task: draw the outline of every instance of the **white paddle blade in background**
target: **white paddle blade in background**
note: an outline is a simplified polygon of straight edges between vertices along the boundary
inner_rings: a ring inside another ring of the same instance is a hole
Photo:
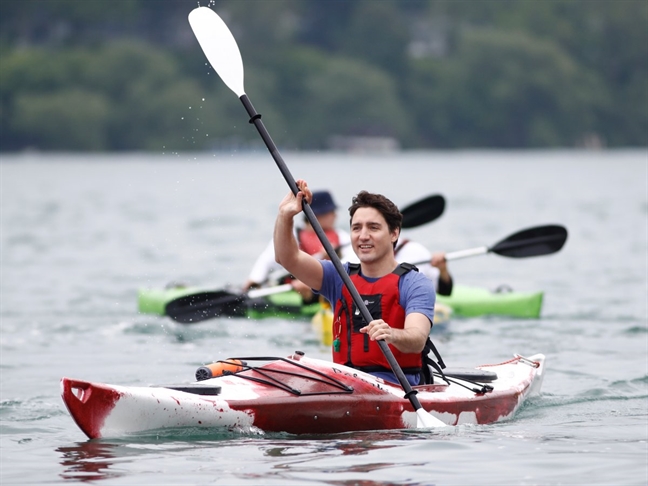
[[[209,7],[198,7],[190,12],[188,19],[195,36],[199,43],[209,62],[223,81],[239,98],[244,94],[244,75],[242,58],[236,41],[224,21]]]

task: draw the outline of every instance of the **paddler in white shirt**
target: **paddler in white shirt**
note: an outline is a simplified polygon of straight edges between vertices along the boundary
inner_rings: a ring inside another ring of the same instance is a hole
[[[311,207],[327,237],[334,248],[339,249],[338,254],[344,261],[352,253],[349,232],[335,228],[337,216],[337,207],[330,192],[325,190],[313,191]],[[266,248],[258,257],[243,287],[244,291],[261,286],[273,275],[281,274],[285,276],[289,273],[275,261],[274,243],[270,241]],[[295,228],[295,234],[301,250],[318,258],[328,258],[317,235],[306,219],[303,227]],[[294,289],[302,295],[305,304],[318,300],[309,287],[298,280],[292,278],[290,282]]]

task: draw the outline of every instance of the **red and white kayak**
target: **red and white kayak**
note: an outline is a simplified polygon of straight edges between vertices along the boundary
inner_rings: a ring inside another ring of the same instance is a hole
[[[90,438],[112,438],[160,429],[209,428],[222,431],[227,430],[303,433],[335,433],[351,431],[417,428],[417,416],[401,387],[357,370],[322,360],[308,358],[299,352],[286,358],[238,358],[246,363],[238,372],[196,382],[187,385],[143,387],[109,385],[65,378],[61,380],[62,397],[71,415],[83,432]],[[539,393],[542,384],[545,356],[538,354],[527,358],[518,355],[504,363],[480,366],[464,375],[455,373],[451,381],[413,387],[423,408],[448,425],[471,424],[487,424],[510,418],[530,395]],[[264,361],[256,367],[252,361]]]

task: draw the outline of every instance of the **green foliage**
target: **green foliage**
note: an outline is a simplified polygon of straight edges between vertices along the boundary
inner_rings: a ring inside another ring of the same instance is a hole
[[[456,56],[447,60],[432,62],[419,62],[415,69],[418,73],[412,77],[412,93],[418,94],[419,108],[412,102],[425,141],[434,146],[523,147],[574,146],[593,128],[594,113],[599,104],[600,89],[592,78],[553,42],[533,39],[519,33],[506,33],[489,30],[473,30],[462,37]]]
[[[215,123],[217,113],[199,116],[195,109],[206,92],[196,81],[186,78],[179,72],[175,58],[165,51],[157,51],[142,43],[119,41],[94,49],[80,49],[57,51],[38,49],[28,49],[16,51],[3,58],[3,68],[0,77],[0,99],[2,103],[2,148],[13,148],[17,145],[53,149],[102,150],[161,150],[165,147],[202,149],[206,142],[196,138],[196,131],[206,123]]]
[[[340,58],[330,58],[321,71],[310,72],[305,80],[306,96],[308,100],[308,118],[312,136],[317,138],[312,141],[322,146],[326,140],[322,135],[393,136],[400,138],[406,136],[409,127],[406,114],[398,97],[396,86],[393,79],[380,69],[356,60]]]
[[[648,145],[648,3],[644,0],[597,1],[589,0],[379,0],[216,0],[209,4],[224,17],[237,39],[245,62],[245,86],[277,143],[292,148],[326,148],[333,135],[394,137],[407,147],[569,147],[598,139],[609,146]],[[208,65],[185,19],[192,6],[184,0],[1,0],[0,5],[0,150],[17,150],[27,147],[57,150],[138,150],[169,151],[235,147],[259,141],[236,99]]]
[[[106,128],[109,111],[108,99],[99,94],[77,88],[47,93],[22,93],[15,101],[13,127],[21,136],[28,146],[43,147],[53,150],[65,150],[73,147],[77,150],[104,150],[108,148]]]
[[[374,0],[361,0],[353,11],[345,30],[341,33],[337,45],[338,51],[344,54],[364,61],[396,74],[403,69],[405,64],[407,47],[409,43],[409,30],[404,16],[399,14],[398,5],[395,0],[382,0],[378,2]]]

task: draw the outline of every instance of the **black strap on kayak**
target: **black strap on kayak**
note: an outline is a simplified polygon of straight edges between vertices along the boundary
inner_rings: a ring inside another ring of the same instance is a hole
[[[421,370],[422,378],[422,383],[426,384],[430,384],[434,383],[433,374],[429,368],[432,367],[442,379],[446,380],[443,370],[446,366],[440,354],[429,337],[428,336],[422,355],[422,359],[423,365]],[[429,356],[430,351],[434,354],[436,361]]]
[[[453,383],[457,385],[465,388],[477,394],[483,394],[487,393],[492,392],[494,388],[490,385],[485,384],[462,378],[459,380],[451,378],[444,374],[433,373],[433,375],[438,376],[445,380],[448,384]],[[462,382],[468,383],[475,386],[474,387],[468,386]]]
[[[457,379],[449,377],[443,370],[446,366],[438,351],[428,336],[428,338],[422,354],[423,361],[422,374],[422,382],[426,384],[430,384],[434,383],[434,376],[439,377],[448,384],[452,383],[465,388],[477,394],[484,394],[492,391],[493,387],[489,385],[481,383],[465,378],[466,377]],[[431,351],[437,359],[437,362],[428,355]],[[437,371],[431,372],[430,367]],[[469,386],[463,383],[468,383],[474,386]]]
[[[287,370],[275,369],[264,366],[252,366],[246,365],[242,366],[243,370],[235,373],[238,377],[269,386],[281,389],[291,394],[298,396],[326,395],[335,394],[350,394],[354,392],[353,388],[342,382],[320,371],[302,364],[296,361],[280,357],[241,357],[239,358],[230,358],[246,362],[257,361],[280,361],[296,367],[308,373],[306,374]],[[317,382],[329,387],[328,390],[317,392],[306,392],[294,388],[285,383],[283,377],[296,377],[313,382]],[[254,372],[261,377],[246,374],[250,371]]]

